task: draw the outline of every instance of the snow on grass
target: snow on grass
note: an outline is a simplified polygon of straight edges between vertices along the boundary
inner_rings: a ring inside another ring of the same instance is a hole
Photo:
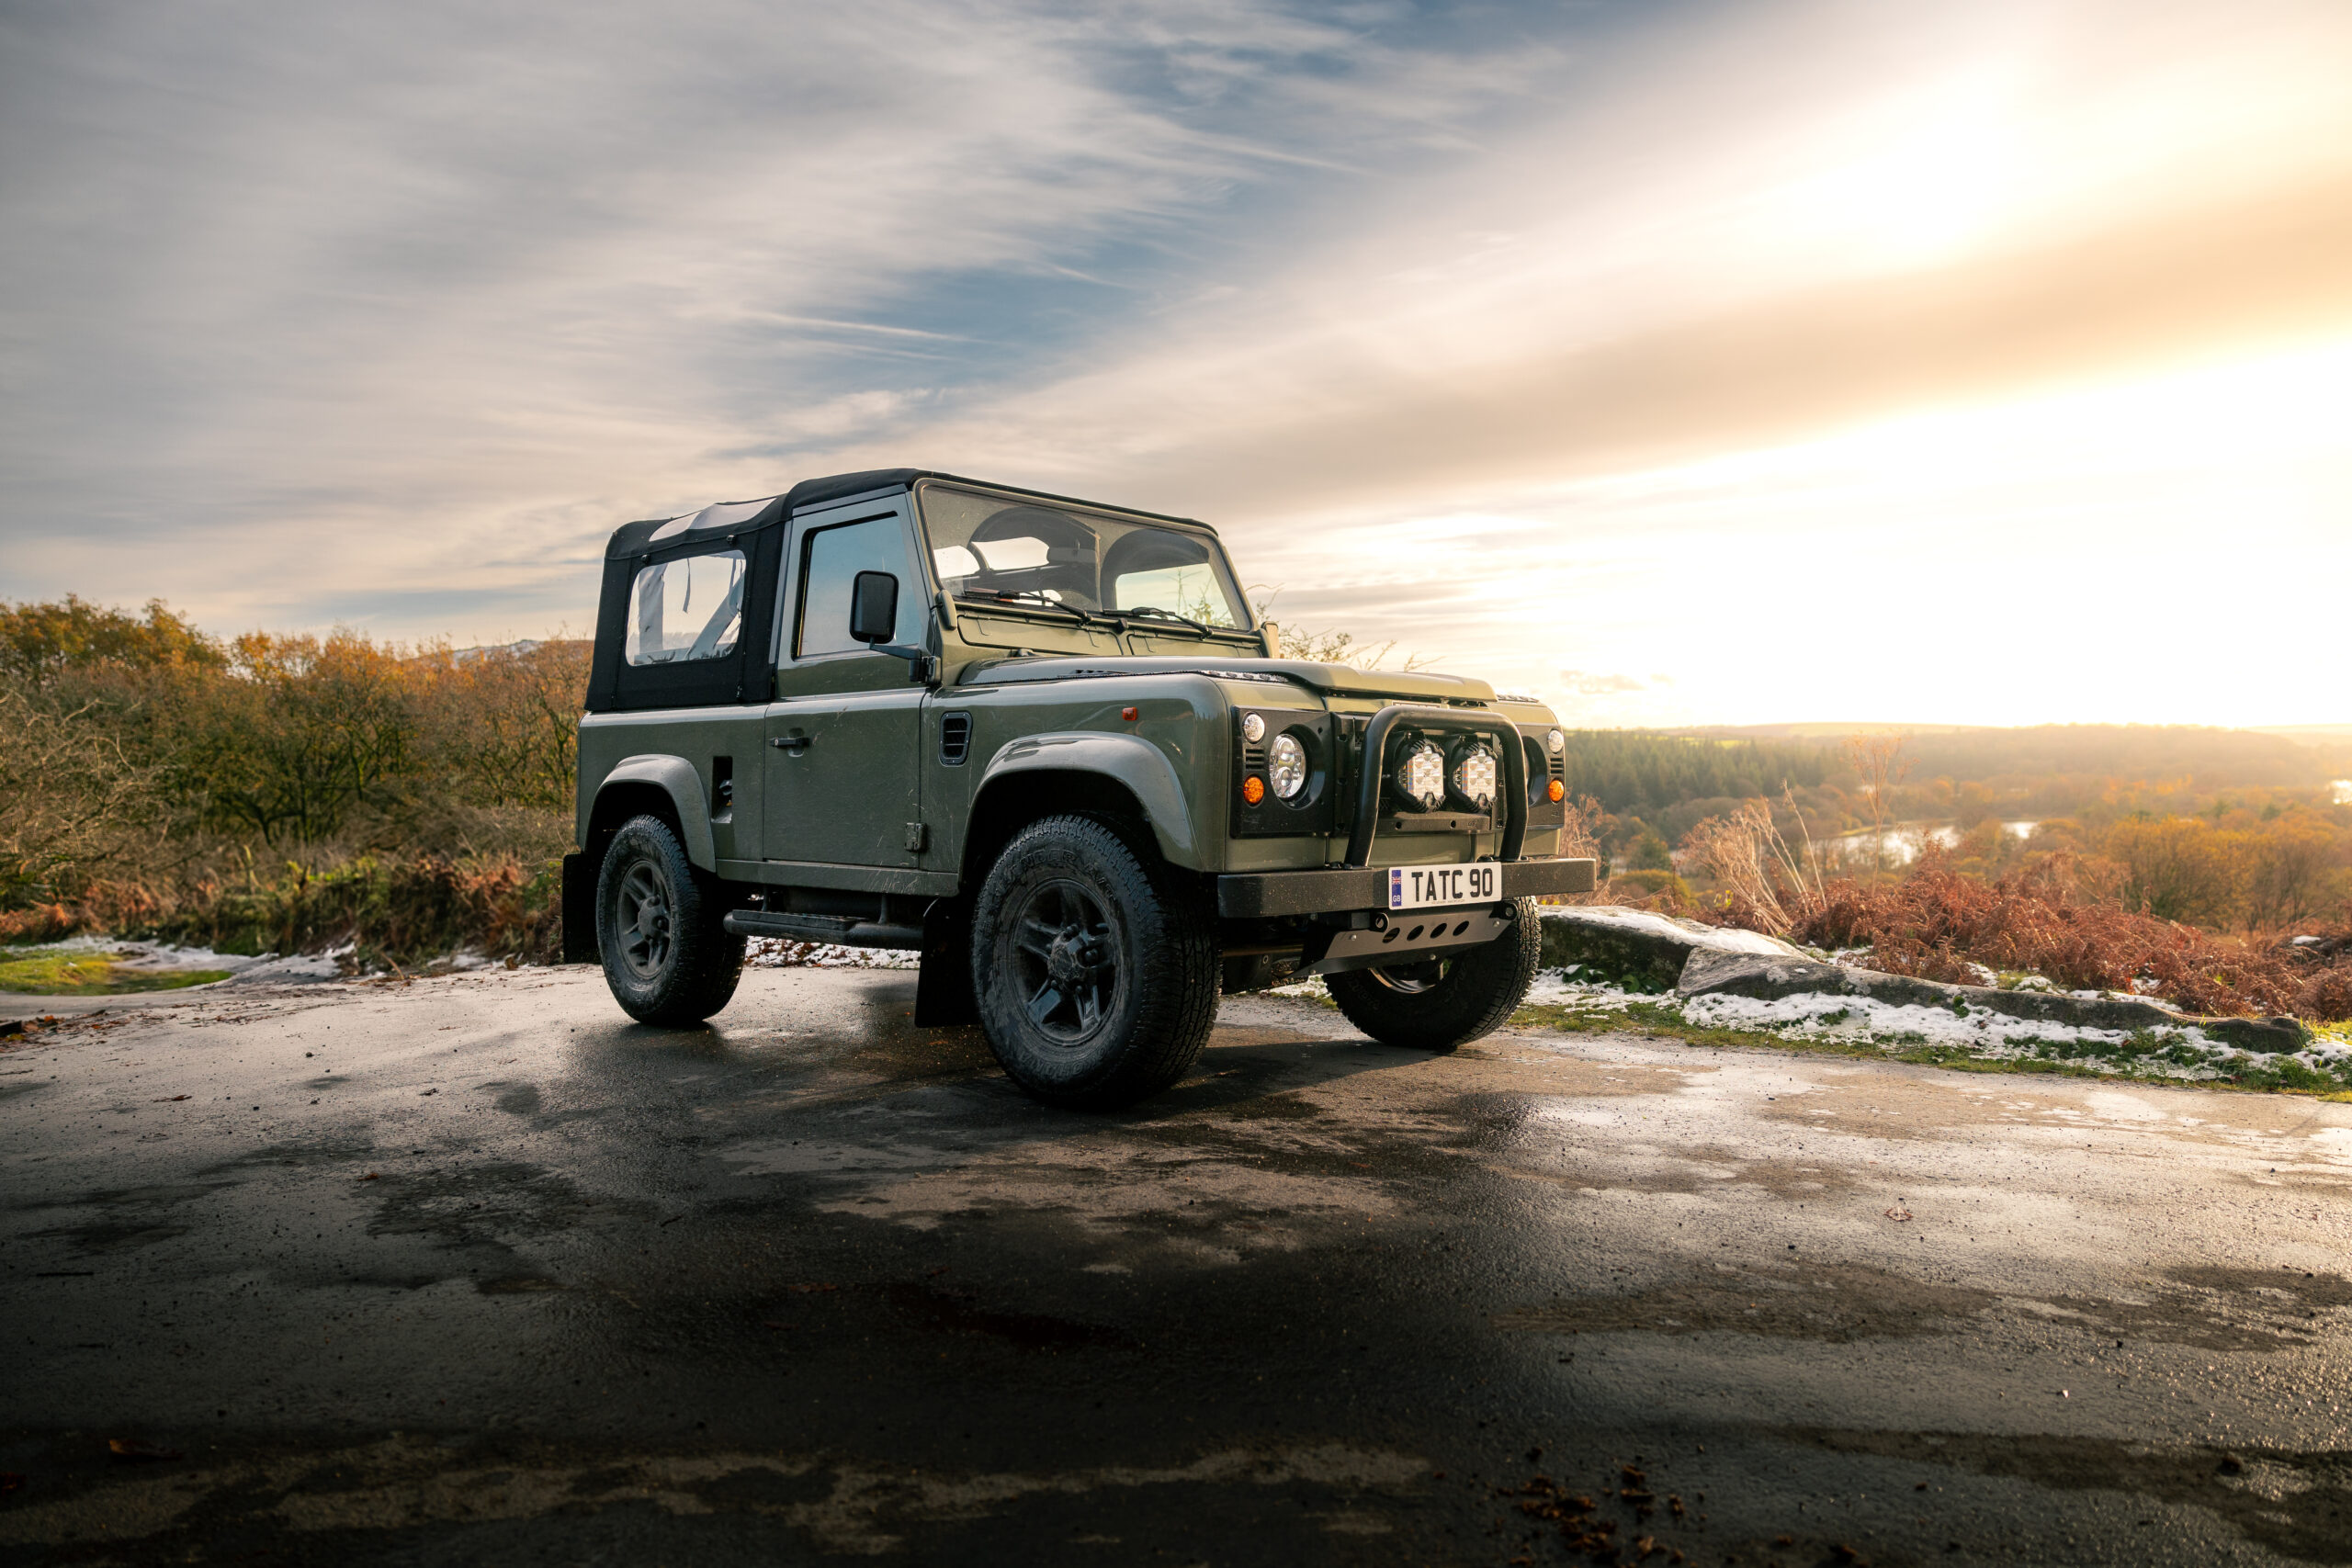
[[[311,955],[237,954],[174,943],[81,935],[52,942],[0,948],[0,989],[32,994],[114,994],[236,984],[296,983],[343,977],[348,947]]]
[[[2319,1025],[2313,1043],[2301,1053],[2274,1055],[2247,1052],[2188,1025],[2129,1031],[2088,1028],[2013,1018],[1975,1009],[1893,1003],[1864,998],[1810,993],[1769,1000],[1728,996],[1658,997],[1625,990],[1612,984],[1581,979],[1575,965],[1540,975],[1526,999],[1532,1008],[1559,1010],[1562,1022],[1591,1029],[1623,1020],[1627,1027],[1751,1036],[1759,1043],[1820,1043],[1917,1060],[2052,1065],[2109,1075],[2187,1081],[2224,1080],[2330,1092],[2352,1090],[2352,1025]]]

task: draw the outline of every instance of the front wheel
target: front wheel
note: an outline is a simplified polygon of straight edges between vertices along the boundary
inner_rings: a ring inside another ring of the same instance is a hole
[[[1330,996],[1343,1015],[1363,1032],[1386,1044],[1439,1053],[1448,1052],[1498,1029],[1522,1003],[1540,961],[1541,930],[1532,899],[1521,899],[1510,929],[1493,940],[1450,955],[1333,974],[1327,982]]]
[[[983,882],[974,910],[971,957],[975,995],[985,1037],[1010,1077],[1032,1096],[1056,1105],[1101,1109],[1122,1107],[1175,1083],[1195,1061],[1216,1020],[1219,974],[1216,929],[1199,890],[1156,859],[1143,859],[1102,820],[1066,815],[1033,823],[1008,844]]]
[[[643,1023],[679,1028],[703,1021],[728,1004],[741,978],[746,939],[724,931],[725,902],[693,866],[673,831],[657,817],[640,815],[621,827],[603,858],[597,885],[596,935],[607,985],[623,1010]]]

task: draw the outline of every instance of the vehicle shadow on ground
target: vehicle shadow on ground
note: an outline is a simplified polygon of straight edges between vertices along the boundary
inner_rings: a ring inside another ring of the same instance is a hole
[[[741,1076],[737,1090],[763,1108],[737,1123],[738,1134],[828,1111],[868,1113],[898,1105],[929,1132],[955,1131],[995,1142],[1088,1135],[1109,1130],[1227,1116],[1248,1120],[1282,1113],[1299,1092],[1363,1074],[1405,1068],[1429,1060],[1426,1053],[1387,1047],[1357,1035],[1251,1023],[1220,1023],[1191,1073],[1176,1085],[1129,1108],[1080,1111],[1045,1105],[1025,1095],[1004,1075],[978,1027],[919,1028],[911,1023],[915,987],[912,975],[887,971],[871,976],[854,1008],[821,1020],[785,1019],[732,1010],[696,1029],[664,1029],[617,1021],[608,1029],[582,1029],[574,1039],[574,1069],[590,1083],[615,1092],[666,1066]]]

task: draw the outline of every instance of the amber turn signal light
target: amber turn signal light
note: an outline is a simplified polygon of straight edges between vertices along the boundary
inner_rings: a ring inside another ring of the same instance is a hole
[[[1253,807],[1262,802],[1267,790],[1262,780],[1255,775],[1245,779],[1241,787],[1242,799],[1249,805]]]
[[[1565,790],[1562,781],[1554,778],[1546,785],[1546,796],[1550,802],[1558,803],[1564,799]]]

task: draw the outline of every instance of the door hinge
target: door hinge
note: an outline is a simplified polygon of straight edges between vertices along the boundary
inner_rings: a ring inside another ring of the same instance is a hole
[[[920,822],[906,824],[904,838],[905,848],[908,852],[918,853],[924,852],[927,847],[927,825]]]

